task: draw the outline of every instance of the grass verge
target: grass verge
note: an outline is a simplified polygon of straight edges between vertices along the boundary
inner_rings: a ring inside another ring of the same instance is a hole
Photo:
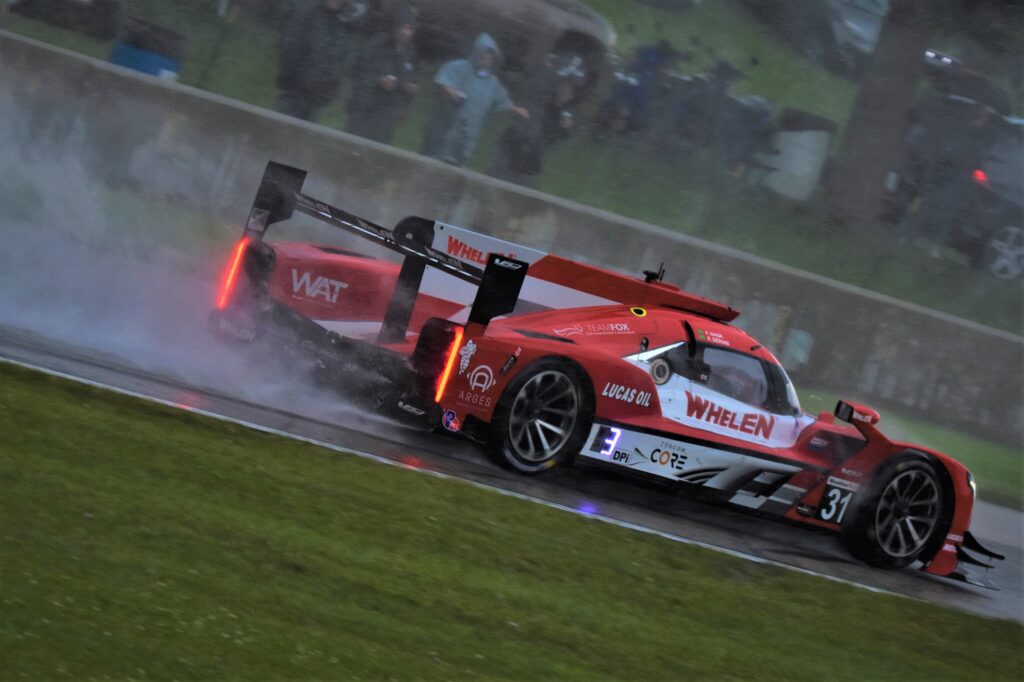
[[[450,481],[397,469],[0,364],[0,481],[3,487],[1,653],[7,676],[32,678],[303,679],[700,679],[791,680],[1020,679],[1022,625],[982,618],[915,601],[883,595],[647,536]]]
[[[894,439],[923,445],[951,455],[969,468],[976,477],[979,499],[989,502],[1024,511],[1024,454],[1020,449],[998,444],[945,427],[924,422],[882,409],[882,430]],[[813,414],[823,411],[832,412],[838,399],[834,394],[824,391],[800,390],[801,407]]]

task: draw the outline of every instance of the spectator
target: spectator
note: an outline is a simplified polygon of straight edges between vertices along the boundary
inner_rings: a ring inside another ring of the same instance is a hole
[[[321,0],[307,9],[296,9],[288,16],[281,42],[280,68],[277,84],[279,92],[276,108],[279,112],[311,121],[318,111],[329,104],[337,97],[352,43],[351,28],[361,20],[366,10],[366,3],[354,0]]]
[[[743,73],[726,60],[719,60],[705,76],[693,79],[694,86],[681,96],[677,103],[674,117],[676,121],[676,132],[687,146],[714,144],[720,142],[721,120],[723,113],[729,105],[731,87],[738,80],[744,77]]]
[[[393,33],[380,33],[369,41],[356,62],[355,84],[347,107],[348,119],[346,128],[348,132],[380,142],[390,143],[403,114],[417,92],[418,86],[415,81],[416,55],[413,39],[416,29],[415,16],[411,9],[403,7],[396,12]]]
[[[599,140],[605,138],[610,132],[625,133],[644,130],[648,124],[648,105],[650,100],[659,90],[679,59],[687,55],[676,51],[669,40],[661,40],[655,45],[644,46],[637,49],[625,72],[616,73],[616,80],[607,99],[600,106],[595,118],[593,136]]]
[[[527,186],[534,186],[537,177],[543,169],[543,159],[546,149],[568,136],[574,128],[576,118],[571,108],[577,101],[586,76],[580,57],[559,57],[550,54],[527,82],[527,90],[522,100],[530,118],[513,120],[498,141],[496,155],[489,172],[496,177]]]
[[[489,114],[511,110],[523,118],[528,118],[530,113],[513,102],[495,72],[500,66],[501,52],[491,36],[485,33],[476,38],[470,58],[450,61],[444,64],[437,74],[434,81],[438,86],[436,105],[427,126],[422,153],[457,166],[463,166],[472,157],[485,120]]]

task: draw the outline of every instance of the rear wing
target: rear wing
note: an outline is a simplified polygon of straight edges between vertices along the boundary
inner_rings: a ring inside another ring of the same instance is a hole
[[[435,223],[424,218],[409,217],[402,220],[391,230],[302,193],[307,171],[271,161],[267,165],[245,226],[244,237],[260,242],[271,225],[290,219],[296,211],[344,230],[402,255],[404,259],[378,338],[378,343],[395,343],[404,341],[426,270],[430,267],[477,287],[476,295],[468,321],[486,326],[494,317],[512,312],[516,306],[529,266],[527,262],[499,255],[489,256],[484,268],[460,260],[433,247]]]
[[[463,287],[463,292],[449,279],[438,275],[449,275],[476,287],[480,286],[489,255],[495,254],[528,266],[529,272],[520,286],[518,303],[507,312],[522,312],[619,304],[644,307],[665,307],[697,314],[722,322],[730,322],[740,315],[738,311],[723,303],[694,295],[662,282],[639,278],[543,252],[452,225],[417,217],[404,218],[394,229],[390,230],[301,193],[307,172],[270,161],[267,167],[246,226],[246,236],[260,240],[270,225],[288,219],[295,210],[333,225],[405,256],[394,303],[388,315],[380,339],[381,343],[402,340],[418,292],[452,300],[464,301],[467,306],[476,292],[473,287]]]
[[[405,256],[432,266],[450,275],[474,284],[479,284],[483,276],[483,269],[463,262],[431,247],[433,234],[428,237],[424,226],[432,230],[432,221],[414,217],[403,219],[393,231],[302,193],[302,189],[307,173],[302,170],[274,162],[268,163],[245,227],[245,236],[261,241],[270,225],[290,219],[296,211],[340,228]]]

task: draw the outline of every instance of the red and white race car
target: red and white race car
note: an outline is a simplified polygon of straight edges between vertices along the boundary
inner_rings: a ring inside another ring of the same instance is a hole
[[[878,429],[879,413],[860,405],[840,401],[834,414],[805,415],[784,369],[767,349],[735,325],[736,310],[661,282],[661,271],[637,278],[552,255],[439,222],[407,217],[392,231],[300,193],[306,172],[271,162],[266,170],[243,236],[230,257],[212,317],[216,332],[245,342],[270,337],[314,360],[318,374],[350,397],[396,417],[464,434],[485,444],[504,465],[531,475],[581,458],[615,469],[698,488],[742,507],[839,532],[854,555],[876,567],[895,568],[917,563],[930,573],[982,584],[964,565],[989,566],[967,551],[1000,560],[968,532],[976,488],[970,471],[948,454],[888,439]],[[401,265],[332,246],[264,241],[267,226],[290,218],[296,210],[405,255]]]

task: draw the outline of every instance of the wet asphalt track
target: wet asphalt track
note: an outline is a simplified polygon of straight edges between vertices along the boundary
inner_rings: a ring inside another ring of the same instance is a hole
[[[238,367],[228,374],[221,373],[226,362],[214,362],[202,373],[178,372],[164,362],[133,362],[116,353],[89,348],[9,326],[0,326],[0,358],[39,367],[188,407],[493,486],[568,507],[864,585],[984,615],[1024,621],[1024,514],[979,502],[972,529],[981,540],[1008,558],[987,575],[999,590],[989,590],[936,578],[914,570],[880,571],[851,559],[835,536],[761,518],[720,505],[708,503],[581,466],[530,479],[506,471],[491,463],[477,446],[454,437],[417,433],[349,409],[338,408],[337,399],[300,385],[292,385],[269,365],[246,366],[244,385],[232,385]]]

